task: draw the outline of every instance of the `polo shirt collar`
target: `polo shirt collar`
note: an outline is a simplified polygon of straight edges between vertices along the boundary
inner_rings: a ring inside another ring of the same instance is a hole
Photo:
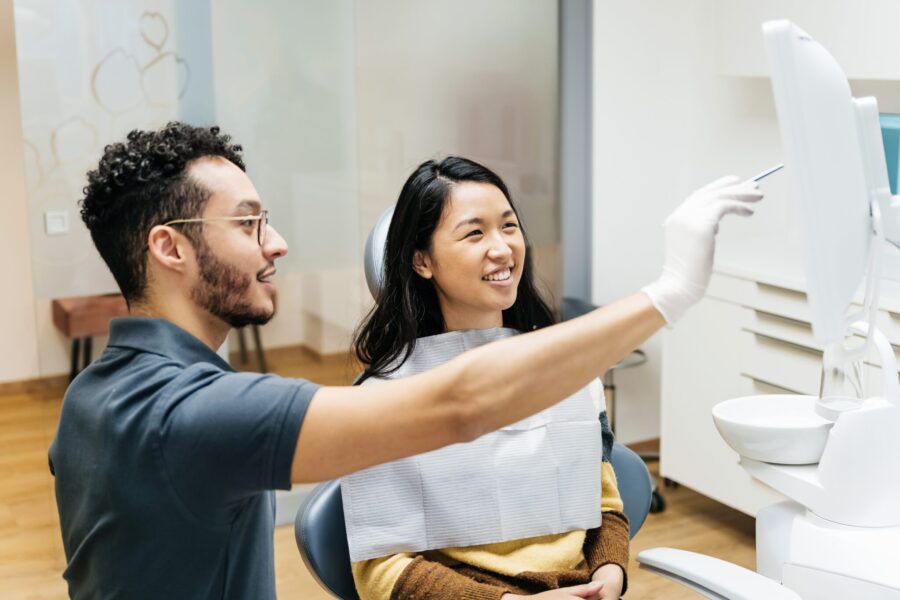
[[[108,347],[127,348],[168,357],[186,366],[200,362],[211,363],[226,371],[234,371],[232,367],[215,352],[197,338],[166,319],[141,317],[119,317],[111,320]]]

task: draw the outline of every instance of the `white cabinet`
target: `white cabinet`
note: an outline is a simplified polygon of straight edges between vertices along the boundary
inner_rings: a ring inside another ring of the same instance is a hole
[[[714,405],[722,400],[754,393],[754,381],[741,375],[742,358],[745,352],[744,333],[740,328],[742,309],[740,305],[708,297],[686,315],[676,328],[666,333],[663,345],[661,412],[661,474],[721,502],[755,516],[757,508],[779,500],[781,496],[751,478],[738,464],[738,456],[720,437],[714,425],[711,412]]]
[[[776,278],[754,277],[745,271],[738,275],[718,267],[710,285],[707,297],[664,336],[661,401],[661,475],[753,516],[762,507],[782,499],[780,495],[750,477],[738,464],[738,455],[720,438],[710,413],[714,405],[726,399],[748,395],[798,393],[816,396],[820,383],[822,348],[813,337],[805,294],[796,283],[786,284]],[[900,346],[900,314],[894,311],[896,302],[885,298],[880,305],[890,305],[891,310],[878,310],[879,326],[897,350]],[[879,362],[873,352],[865,365],[869,393],[879,393],[883,384]]]

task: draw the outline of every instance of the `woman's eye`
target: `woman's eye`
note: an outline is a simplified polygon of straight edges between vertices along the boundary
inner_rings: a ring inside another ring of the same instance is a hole
[[[514,222],[509,222],[504,225],[504,228],[518,228],[518,224]]]
[[[477,229],[470,232],[464,236],[467,238],[482,235],[482,231]]]
[[[252,227],[255,223],[256,219],[247,219],[239,221],[240,226],[245,227]]]

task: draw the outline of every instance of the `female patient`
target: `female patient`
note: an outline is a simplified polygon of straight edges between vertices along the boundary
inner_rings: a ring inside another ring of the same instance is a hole
[[[491,170],[461,157],[423,163],[407,180],[398,200],[388,234],[384,283],[378,304],[360,326],[354,344],[357,355],[366,367],[362,379],[391,377],[415,349],[417,337],[450,335],[464,330],[506,328],[523,331],[549,326],[556,318],[535,287],[525,233],[505,184]],[[473,546],[437,549],[419,553],[402,553],[353,563],[353,574],[361,600],[464,598],[509,600],[530,594],[542,598],[618,598],[625,590],[629,532],[613,469],[608,461],[613,440],[603,411],[601,415],[603,438],[602,481],[602,525],[598,528]],[[597,595],[597,585],[585,586],[592,581],[604,583]]]

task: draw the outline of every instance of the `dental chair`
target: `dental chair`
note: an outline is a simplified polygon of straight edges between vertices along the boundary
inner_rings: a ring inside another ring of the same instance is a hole
[[[334,480],[317,485],[300,507],[295,520],[295,537],[303,561],[321,587],[336,597],[345,600],[358,600],[351,569],[344,517],[340,481]],[[652,500],[653,483],[647,467],[638,455],[620,443],[615,442],[611,454],[611,463],[617,476],[619,491],[630,526],[630,536],[634,537],[646,519]],[[364,262],[367,285],[376,299],[382,279],[382,263],[387,232],[393,212],[392,206],[381,215],[369,235],[366,243]]]

